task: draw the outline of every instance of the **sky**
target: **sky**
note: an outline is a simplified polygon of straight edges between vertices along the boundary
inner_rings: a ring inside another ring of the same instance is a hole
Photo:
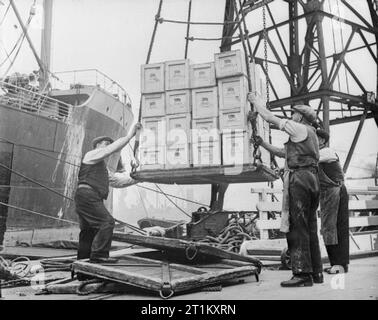
[[[137,117],[140,97],[140,66],[145,63],[159,0],[54,0],[52,55],[51,72],[80,69],[96,68],[108,75],[124,87],[133,101],[133,112]],[[115,216],[126,217],[132,223],[142,216],[163,215],[171,219],[186,218],[164,197],[136,187],[115,192]],[[180,59],[184,58],[186,26],[179,24],[159,23],[150,63]],[[375,163],[378,150],[378,130],[374,120],[368,120],[364,127],[348,172],[349,177],[364,176],[371,174],[371,168]],[[200,21],[223,22],[224,0],[192,0],[192,21]],[[368,90],[375,91],[377,74],[376,67],[368,54],[354,53],[348,61]],[[225,202],[225,209],[249,210],[254,199],[249,190],[258,184],[230,185]],[[331,145],[344,161],[358,123],[350,123],[331,127]],[[5,49],[9,52],[19,37],[21,30],[11,10],[0,27],[0,64],[5,58]],[[336,21],[328,20],[323,23],[325,33],[327,54],[331,53],[335,47],[339,50],[346,41],[350,30]],[[219,52],[220,41],[189,41],[189,58],[195,64],[214,60],[214,53]],[[162,185],[163,189],[170,193],[208,203],[210,198],[210,186],[196,186],[194,193],[192,187]],[[166,19],[187,20],[188,0],[164,0],[161,16]],[[16,71],[29,73],[38,67],[28,45],[24,43],[18,57],[9,73]],[[42,21],[41,6],[43,0],[36,0],[37,12],[30,25],[30,36],[39,52]],[[222,26],[192,26],[190,34],[196,37],[221,37]],[[347,19],[355,20],[352,14],[341,6],[337,6],[337,0],[326,0],[325,10],[337,13],[340,9],[340,15]],[[282,85],[282,75],[273,65],[270,70],[271,76],[280,94],[287,94],[288,88]],[[278,23],[286,17],[286,1],[275,1],[272,10]],[[250,33],[262,26],[262,12],[259,11],[247,18]],[[26,22],[31,5],[34,0],[16,0],[22,18]],[[358,88],[351,78],[346,81],[344,76],[337,85],[344,91],[349,89],[352,94],[358,94]],[[365,2],[360,0],[349,1],[366,19],[370,20]],[[287,139],[282,133],[273,132],[274,145],[280,145]],[[177,203],[190,213],[199,206],[179,201]],[[5,4],[0,6],[0,19],[2,19],[9,0],[1,0]],[[352,180],[349,184],[372,184],[371,179],[357,182]],[[277,51],[282,52],[276,35],[272,34],[272,41],[277,44]],[[352,48],[359,46],[362,42],[357,37],[353,42]],[[4,74],[9,64],[5,63],[0,69],[0,75]],[[373,38],[366,34],[368,42],[374,42]],[[282,34],[287,36],[287,29],[282,27]],[[273,59],[272,51],[268,51],[268,58]],[[130,208],[133,208],[133,216],[130,216]],[[257,55],[264,55],[260,49]],[[156,210],[157,202],[161,208]],[[304,39],[304,34],[300,34],[300,38]],[[127,151],[122,153],[127,158]]]

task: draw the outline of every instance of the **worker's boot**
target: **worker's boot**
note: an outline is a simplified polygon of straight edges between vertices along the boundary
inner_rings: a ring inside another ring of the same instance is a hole
[[[323,270],[329,274],[333,274],[346,273],[348,272],[348,265],[333,265],[333,266],[326,268]]]
[[[293,277],[289,280],[281,282],[281,286],[284,287],[301,287],[312,286],[313,284],[313,280],[311,275],[309,274],[299,274],[297,275],[293,275]]]
[[[313,273],[312,275],[313,281],[314,283],[319,284],[324,282],[324,278],[323,273]]]
[[[89,262],[91,263],[104,264],[116,264],[119,260],[120,259],[113,258],[107,257],[109,258],[103,258],[97,257],[99,258],[91,258]]]

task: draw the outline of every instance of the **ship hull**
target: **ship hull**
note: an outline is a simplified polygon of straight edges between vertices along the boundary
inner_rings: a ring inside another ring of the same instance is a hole
[[[77,182],[77,176],[82,156],[92,148],[91,142],[94,137],[104,135],[116,138],[126,134],[133,117],[131,111],[111,96],[100,90],[94,90],[80,93],[81,98],[76,103],[69,121],[60,121],[52,117],[45,117],[5,104],[0,104],[0,201],[5,204],[0,205],[0,215],[6,223],[7,231],[5,235],[5,242],[25,242],[25,235],[29,236],[31,230],[34,234],[33,239],[35,243],[45,241],[47,237],[37,230],[50,229],[67,229],[67,233],[61,232],[48,232],[50,241],[57,240],[70,239],[78,232],[72,230],[78,228],[74,202],[73,200]],[[121,155],[117,154],[111,157],[108,162],[108,168],[115,170]],[[70,92],[64,95],[60,92],[60,98],[74,98],[76,93]],[[112,194],[107,201],[107,205],[110,211],[112,206]],[[40,239],[36,234],[41,234]]]

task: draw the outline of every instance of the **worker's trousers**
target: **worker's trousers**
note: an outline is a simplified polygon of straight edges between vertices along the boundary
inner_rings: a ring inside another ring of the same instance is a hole
[[[320,190],[318,174],[316,168],[307,168],[305,169],[297,170],[290,172],[289,199],[289,218],[290,228],[287,234],[287,238],[291,261],[292,269],[294,275],[301,274],[318,273],[322,272],[322,266],[317,227],[317,217],[316,213],[319,202],[319,194]]]
[[[79,217],[80,227],[78,259],[92,258],[108,258],[111,245],[114,227],[115,223],[113,218],[105,207],[103,201],[99,196],[96,191],[88,188],[78,188],[75,197],[76,211]]]
[[[348,211],[349,197],[345,185],[343,184],[340,189],[340,193],[339,198],[337,209],[334,211],[336,223],[335,222],[336,227],[335,234],[337,240],[335,244],[329,244],[325,241],[327,253],[330,261],[330,265],[341,265],[345,266],[349,264],[349,209]]]

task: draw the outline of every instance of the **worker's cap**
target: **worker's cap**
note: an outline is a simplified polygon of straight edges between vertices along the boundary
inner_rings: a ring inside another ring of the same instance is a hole
[[[316,132],[318,136],[319,137],[324,139],[326,143],[328,142],[330,137],[328,132],[322,129],[317,129]]]
[[[97,144],[103,141],[110,141],[108,142],[113,143],[114,141],[113,139],[107,136],[101,136],[97,137],[92,140],[92,144],[93,148],[95,148]]]
[[[317,117],[316,113],[312,107],[307,105],[296,105],[291,108],[294,110],[294,111],[299,113],[303,115],[303,116],[308,122],[312,123],[316,121]]]

